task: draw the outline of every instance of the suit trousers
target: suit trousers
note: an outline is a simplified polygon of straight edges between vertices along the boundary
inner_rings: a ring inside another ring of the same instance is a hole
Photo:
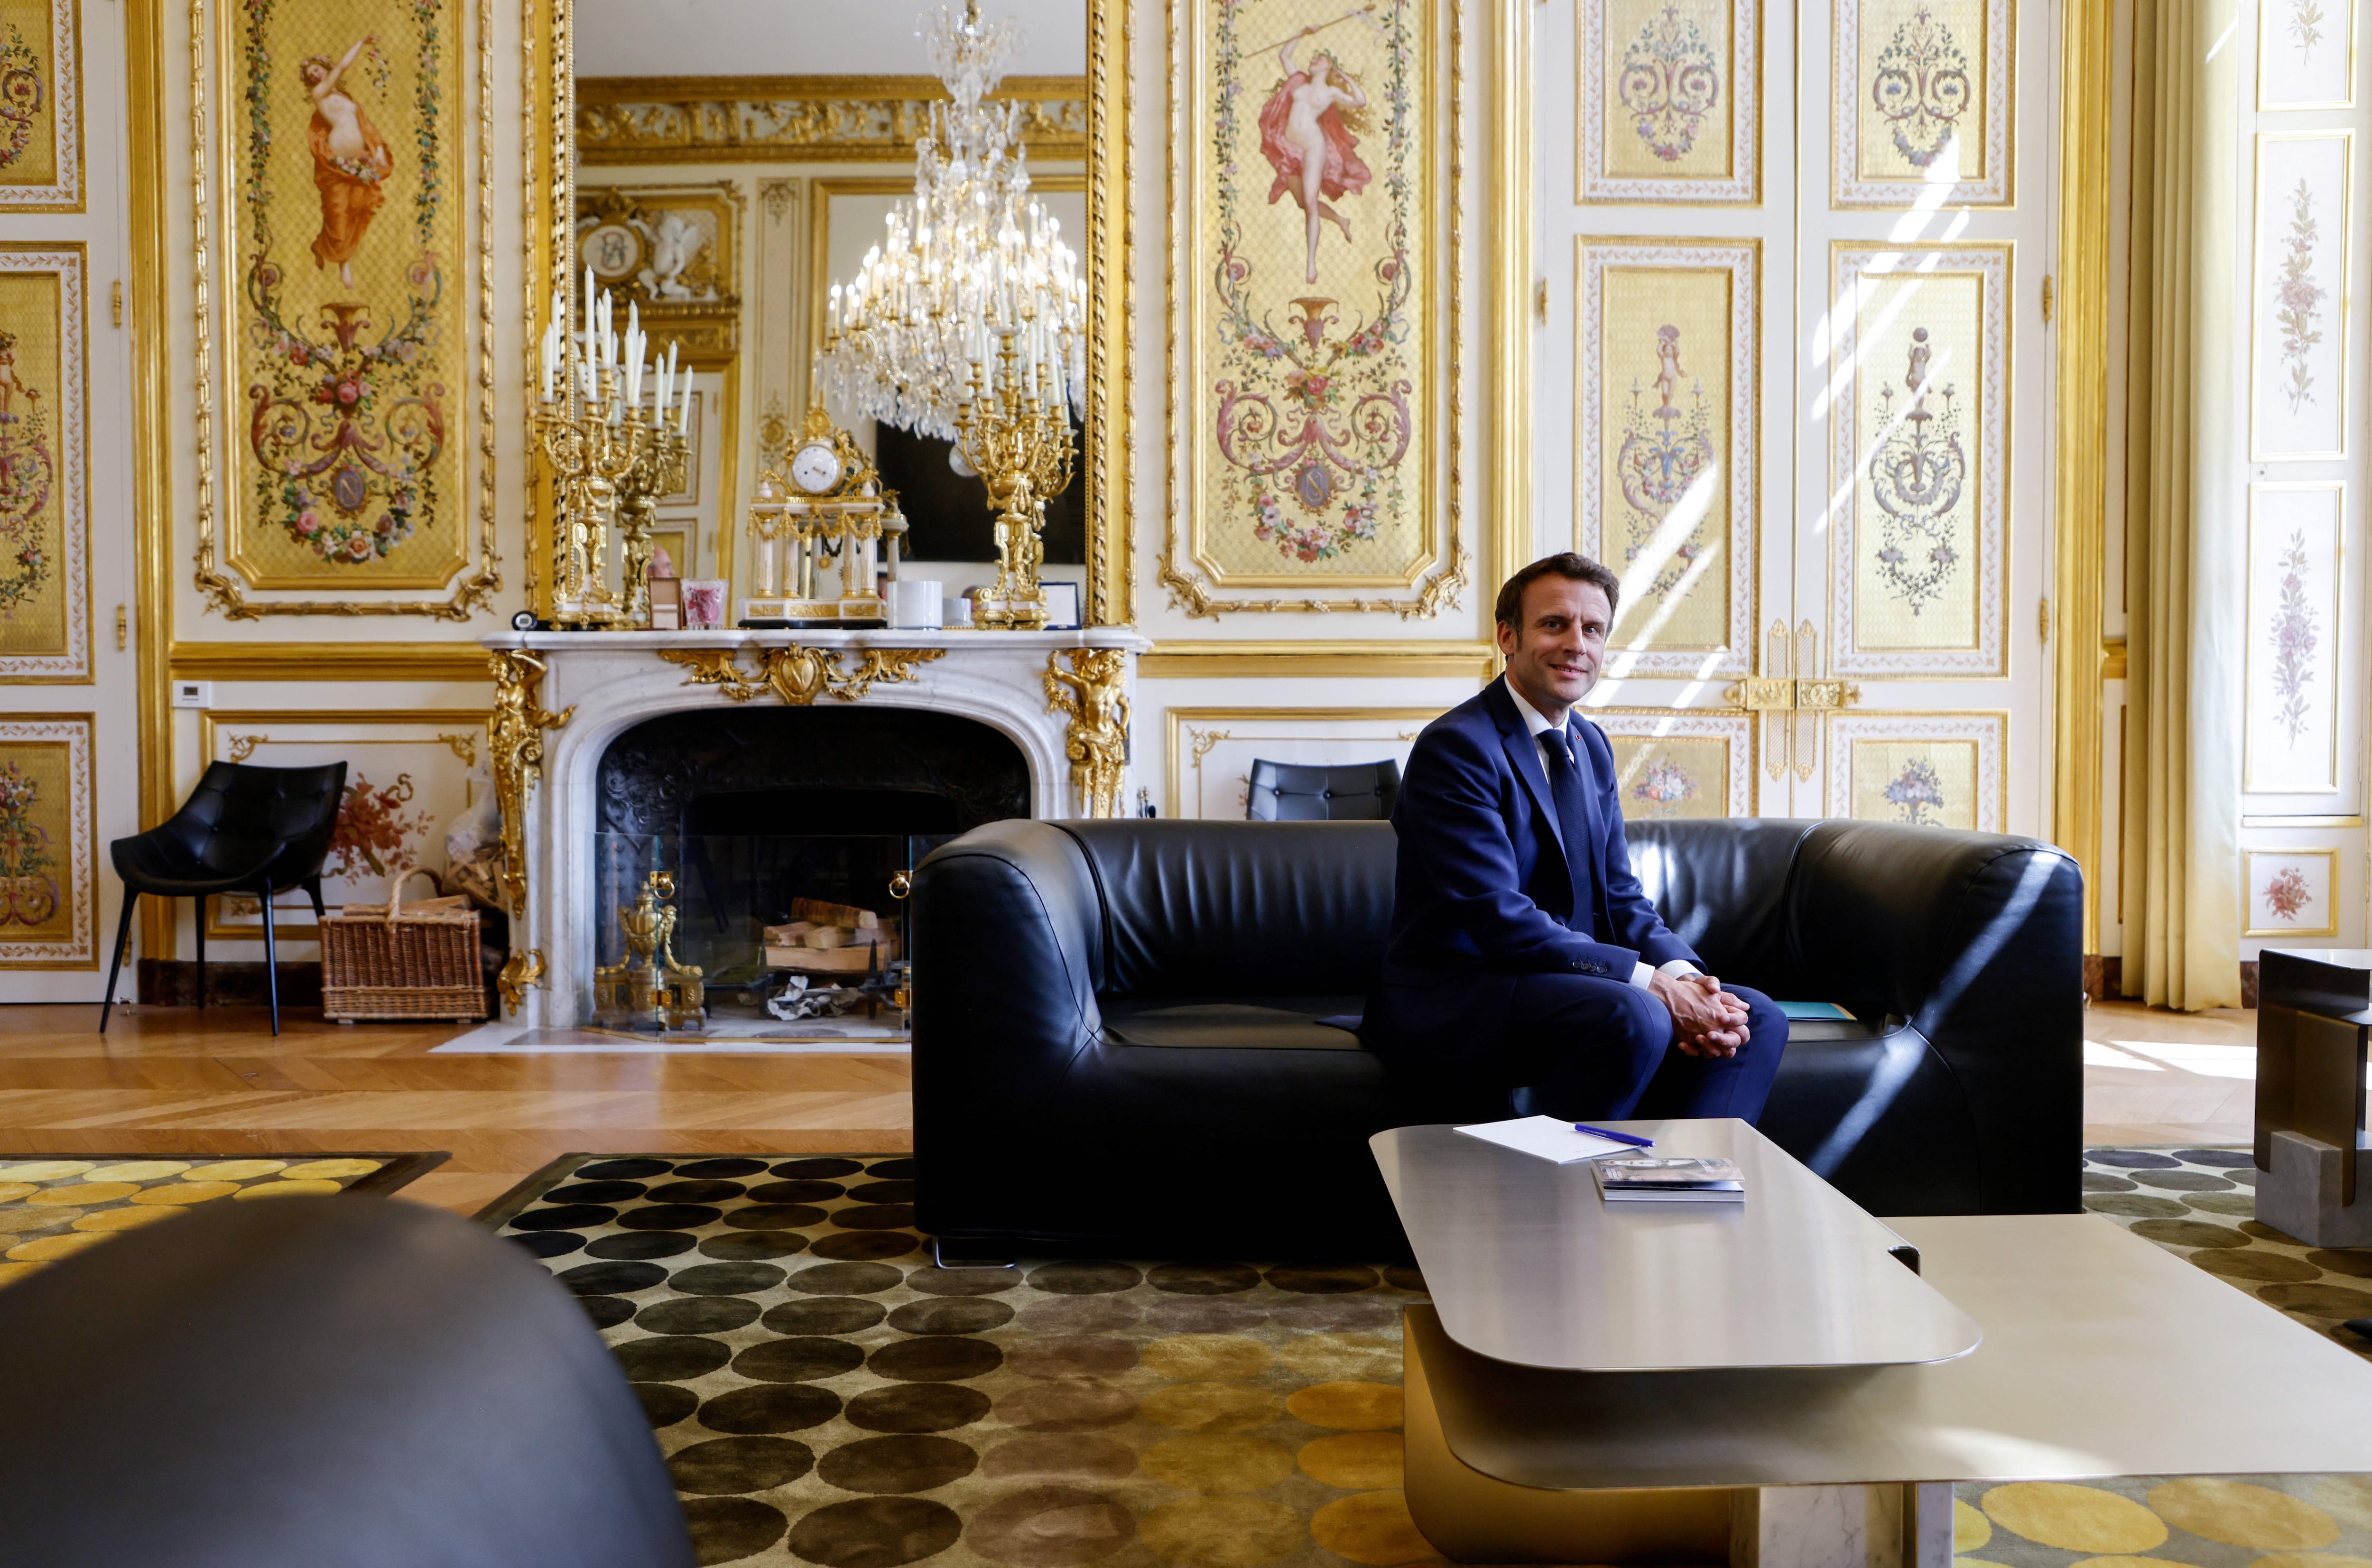
[[[1671,1044],[1671,1014],[1651,992],[1622,981],[1541,971],[1518,977],[1507,1016],[1505,1058],[1508,1083],[1522,1111],[1576,1121],[1736,1117],[1754,1123],[1762,1113],[1786,1044],[1787,1022],[1780,1009],[1760,992],[1738,986],[1722,987],[1748,1006],[1750,1040],[1729,1058],[1696,1058]]]

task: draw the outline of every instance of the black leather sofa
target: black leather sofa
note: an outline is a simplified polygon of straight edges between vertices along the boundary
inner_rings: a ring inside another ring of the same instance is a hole
[[[1176,1255],[1380,1256],[1405,1247],[1365,1140],[1387,1125],[1519,1113],[1521,1103],[1395,1107],[1378,1060],[1324,1016],[1360,1013],[1378,975],[1392,903],[1395,840],[1389,823],[1127,820],[993,822],[938,849],[918,867],[911,908],[918,1224],[955,1254],[1128,1249]],[[1760,819],[1629,825],[1634,867],[1667,919],[1721,976],[1785,1000],[1838,1003],[1861,1023],[1796,1023],[1762,1128],[1877,1214],[2064,1212],[2080,1207],[2081,877],[2071,856],[2029,839],[1874,823]]]

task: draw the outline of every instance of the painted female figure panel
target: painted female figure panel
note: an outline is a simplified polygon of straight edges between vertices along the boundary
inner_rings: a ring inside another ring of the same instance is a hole
[[[321,206],[321,228],[310,246],[317,265],[336,264],[341,283],[349,290],[356,285],[351,262],[373,217],[384,202],[384,183],[393,166],[393,157],[378,129],[354,99],[339,89],[340,79],[375,38],[365,34],[334,64],[320,55],[307,59],[299,70],[315,107],[307,135]]]
[[[1368,99],[1356,79],[1343,72],[1331,55],[1321,51],[1312,56],[1306,70],[1295,67],[1294,50],[1308,41],[1316,29],[1307,26],[1278,51],[1284,73],[1260,116],[1262,152],[1277,171],[1267,198],[1272,205],[1290,192],[1305,213],[1307,239],[1306,282],[1317,284],[1321,220],[1333,222],[1346,245],[1353,241],[1347,223],[1330,203],[1365,191],[1373,174],[1355,151],[1357,141],[1344,122],[1344,111],[1364,109]]]

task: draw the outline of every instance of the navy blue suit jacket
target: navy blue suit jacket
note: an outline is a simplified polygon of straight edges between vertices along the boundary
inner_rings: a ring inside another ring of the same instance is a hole
[[[1539,752],[1502,678],[1425,728],[1411,754],[1392,820],[1399,839],[1395,907],[1378,999],[1363,1037],[1388,1060],[1482,1066],[1497,1056],[1515,980],[1526,973],[1560,972],[1627,983],[1638,961],[1654,966],[1698,956],[1663,923],[1629,865],[1610,745],[1597,726],[1577,715],[1573,726],[1585,749],[1587,820],[1578,843],[1565,842]]]

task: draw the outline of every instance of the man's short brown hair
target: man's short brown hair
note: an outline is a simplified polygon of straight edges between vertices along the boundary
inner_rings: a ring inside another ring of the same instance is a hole
[[[1550,575],[1595,585],[1607,595],[1610,616],[1619,602],[1620,585],[1616,575],[1604,565],[1576,552],[1566,552],[1545,556],[1518,570],[1504,583],[1496,599],[1495,621],[1514,627],[1521,637],[1523,596],[1531,582]]]

